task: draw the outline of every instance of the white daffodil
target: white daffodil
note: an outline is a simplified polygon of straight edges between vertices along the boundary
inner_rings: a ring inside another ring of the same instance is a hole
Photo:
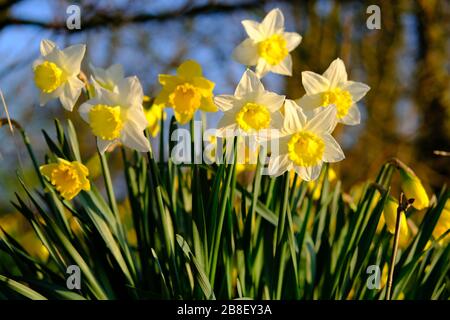
[[[150,145],[148,140],[143,133],[148,124],[144,112],[142,104],[143,98],[143,92],[142,87],[137,77],[128,77],[120,81],[117,85],[117,90],[113,91],[106,90],[102,87],[97,87],[95,97],[87,101],[80,106],[79,111],[81,116],[90,126],[94,135],[97,137],[97,143],[99,150],[103,153],[112,145],[118,142],[122,142],[126,146],[139,151],[145,152],[150,150]]]
[[[335,105],[337,109],[337,122],[349,125],[356,125],[360,123],[360,112],[356,103],[363,98],[370,89],[370,87],[363,83],[351,81],[348,81],[347,73],[343,61],[338,58],[333,61],[325,72],[321,75],[308,71],[302,72],[302,81],[306,94],[296,102],[305,110],[305,112],[308,116],[318,111],[317,107],[325,107],[329,105]]]
[[[224,137],[239,136],[253,136],[256,138],[267,138],[268,136],[276,134],[282,125],[282,116],[280,110],[286,97],[265,90],[263,85],[257,75],[252,71],[248,69],[243,75],[235,91],[234,95],[220,95],[215,97],[214,101],[220,110],[225,113],[218,123],[218,136]]]
[[[268,71],[284,75],[292,75],[292,59],[289,53],[295,49],[301,41],[302,37],[296,32],[284,32],[284,17],[282,12],[278,8],[270,11],[266,16],[261,23],[250,20],[243,20],[242,24],[249,37],[236,47],[233,54],[234,59],[243,64],[248,66],[252,66],[256,65],[256,72],[259,77],[263,77]]]
[[[42,40],[40,44],[40,49],[41,57],[33,63],[34,79],[36,85],[40,91],[40,102],[41,106],[45,105],[50,99],[58,98],[65,109],[71,111],[79,97],[84,84],[77,76],[80,72],[81,63],[85,53],[86,45],[74,45],[61,50],[50,40]]]
[[[114,91],[117,87],[118,83],[124,79],[124,71],[122,65],[118,64],[115,64],[106,69],[94,67],[93,65],[89,65],[92,72],[92,77],[95,83],[107,90]]]
[[[278,139],[278,154],[272,154],[269,164],[269,174],[273,176],[278,176],[287,171],[294,169],[301,178],[306,181],[314,180],[318,178],[323,162],[337,162],[343,160],[345,157],[341,148],[331,134],[336,122],[336,108],[331,106],[327,108],[323,108],[312,118],[308,120],[300,107],[292,100],[286,100],[284,107],[285,115],[282,132],[283,136]]]

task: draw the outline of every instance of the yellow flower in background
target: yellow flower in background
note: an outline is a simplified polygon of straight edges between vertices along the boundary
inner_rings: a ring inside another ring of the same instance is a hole
[[[302,38],[297,32],[284,32],[284,16],[280,9],[277,8],[270,11],[265,17],[261,23],[251,20],[243,20],[242,24],[248,36],[248,37],[236,47],[233,53],[234,59],[240,63],[248,66],[252,66],[256,65],[256,73],[259,77],[263,77],[266,73],[271,72],[283,75],[292,75],[292,59],[289,53],[295,49],[300,43]]]
[[[302,72],[302,83],[306,93],[303,97],[298,100],[298,104],[302,107],[307,115],[310,116],[318,112],[323,107],[327,107],[331,105],[335,106],[337,110],[337,122],[348,125],[356,125],[360,123],[360,112],[356,103],[363,98],[371,88],[362,82],[349,81],[344,63],[341,59],[337,58],[332,62],[328,68],[322,75],[309,71]]]
[[[35,85],[40,89],[40,102],[41,106],[46,104],[50,99],[58,98],[65,109],[71,112],[79,97],[84,84],[78,77],[80,70],[81,63],[85,53],[86,45],[73,45],[63,50],[59,50],[55,43],[49,40],[42,40],[40,46],[41,57],[33,63],[34,79]]]
[[[408,199],[414,198],[412,206],[418,210],[421,210],[429,206],[429,199],[427,194],[420,180],[411,169],[405,166],[399,167],[401,183],[401,188],[404,193]]]
[[[445,204],[445,206],[433,231],[433,237],[436,239],[440,238],[440,237],[450,229],[450,199],[448,199]],[[450,242],[450,233],[444,237],[444,238],[439,241],[439,244],[443,245],[444,244]]]
[[[312,191],[312,196],[313,200],[317,200],[319,199],[322,192],[322,187],[325,175],[322,175],[318,180],[314,181],[309,181],[308,184],[308,189],[311,193]],[[336,173],[332,168],[328,168],[327,177],[329,182],[331,182],[335,181],[337,177]]]
[[[164,110],[164,105],[160,104],[153,104],[150,108],[146,109],[144,109],[145,116],[148,122],[148,127],[152,136],[155,137],[157,136],[160,130],[160,120],[162,119],[166,119],[166,114]]]
[[[213,101],[213,91],[215,84],[211,81],[203,77],[201,67],[195,60],[188,60],[181,64],[177,70],[177,75],[159,74],[159,81],[163,88],[155,100],[155,104],[173,108],[176,120],[181,124],[185,124],[191,120],[198,109],[208,112],[216,112],[217,108]]]
[[[391,234],[395,234],[396,221],[397,217],[397,209],[399,205],[396,199],[390,196],[388,196],[384,205],[383,211],[383,215],[384,219],[387,229]],[[404,212],[401,212],[400,221],[400,227],[399,234],[400,232],[399,241],[399,246],[403,248],[407,246],[410,238],[410,231],[408,225],[406,216]]]
[[[64,159],[58,158],[58,162],[40,166],[41,173],[45,176],[61,195],[64,199],[70,200],[76,196],[81,190],[90,191],[90,183],[87,177],[89,173],[88,169],[84,165],[77,161],[70,162]]]
[[[86,162],[86,166],[88,169],[90,178],[92,180],[98,177],[102,174],[100,157],[99,156],[97,152],[96,151]]]
[[[20,238],[20,242],[21,244],[30,255],[37,258],[42,261],[47,261],[49,254],[48,248],[44,246],[40,239],[36,236],[35,232],[31,231],[24,233]]]

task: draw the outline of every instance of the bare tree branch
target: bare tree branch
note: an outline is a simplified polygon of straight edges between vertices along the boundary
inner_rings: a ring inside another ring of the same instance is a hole
[[[152,14],[146,13],[129,16],[126,16],[123,11],[109,12],[97,12],[91,19],[82,21],[82,31],[88,29],[110,27],[136,23],[143,23],[153,21],[161,22],[174,19],[190,18],[195,16],[220,14],[243,10],[248,10],[260,8],[266,3],[272,2],[269,0],[255,0],[239,4],[219,4],[211,3],[204,5],[188,8],[183,8],[177,11],[158,14]],[[0,23],[0,29],[13,25],[25,25],[34,26],[47,29],[62,30],[66,30],[66,25],[65,21],[50,22],[33,20],[7,16]],[[282,2],[290,2],[288,0]]]

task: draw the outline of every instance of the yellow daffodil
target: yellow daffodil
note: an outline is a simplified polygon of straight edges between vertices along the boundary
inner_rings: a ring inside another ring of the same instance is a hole
[[[440,238],[443,235],[450,229],[450,199],[448,200],[447,200],[444,208],[435,227],[433,231],[433,237],[436,239]],[[444,244],[450,242],[450,233],[440,240],[439,244]]]
[[[301,178],[306,181],[316,180],[318,178],[323,162],[331,163],[340,161],[345,158],[343,151],[331,134],[336,122],[336,109],[332,107],[324,109],[315,115],[312,119],[308,120],[298,105],[292,100],[287,99],[284,105],[285,115],[282,132],[283,136],[279,140],[279,154],[271,156],[269,166],[269,173],[273,176],[279,176],[285,172],[294,169]]]
[[[396,199],[389,195],[384,205],[383,212],[382,214],[388,231],[392,234],[395,234],[396,221],[397,217],[397,209],[399,205]],[[404,212],[401,212],[400,219],[399,242],[399,246],[402,248],[406,247],[409,242],[410,238],[410,232],[406,216]]]
[[[322,188],[323,182],[325,176],[324,175],[316,181],[312,181],[308,182],[308,189],[311,193],[312,191],[312,196],[313,200],[317,200],[319,199],[322,192]],[[332,168],[328,168],[327,178],[329,182],[333,182],[336,178],[337,177],[335,172]]]
[[[164,105],[173,108],[176,120],[181,124],[185,124],[191,120],[198,109],[209,112],[215,112],[217,109],[213,102],[213,91],[215,84],[211,81],[203,77],[201,67],[196,61],[188,60],[180,65],[177,70],[177,75],[159,74],[159,83],[163,86],[162,90],[156,98],[155,105]]]
[[[356,103],[365,96],[370,89],[367,85],[359,82],[349,81],[344,63],[340,58],[333,61],[325,72],[321,75],[308,71],[302,72],[302,82],[306,93],[302,98],[298,100],[299,105],[304,109],[308,116],[318,111],[322,107],[326,107],[333,104],[337,110],[337,122],[349,125],[355,125],[360,123],[360,113]]]
[[[86,47],[85,45],[77,45],[71,46],[63,50],[59,50],[55,44],[49,40],[43,40],[40,45],[40,49],[41,57],[33,63],[34,81],[40,92],[40,102],[41,106],[46,104],[50,99],[58,98],[65,109],[71,111],[79,97],[84,84],[78,77],[80,70],[81,62],[84,56]]]
[[[282,124],[282,116],[279,110],[282,107],[285,97],[265,90],[263,85],[257,75],[252,71],[248,69],[243,75],[235,91],[234,96],[230,95],[222,95],[215,97],[214,101],[224,114],[218,124],[218,136],[224,137],[241,136],[253,136],[259,138],[264,138],[277,133]]]
[[[160,104],[153,104],[150,108],[146,109],[144,109],[145,116],[148,122],[148,127],[152,136],[155,137],[157,136],[160,130],[160,123],[161,119],[165,119],[166,118],[166,114],[164,110],[164,106]]]
[[[124,73],[122,65],[115,64],[106,69],[94,67],[93,65],[89,65],[92,72],[92,79],[94,83],[102,87],[107,90],[112,91],[117,90],[118,85],[124,78]]]
[[[143,131],[147,127],[148,123],[145,116],[142,104],[143,100],[143,91],[140,83],[137,77],[128,77],[120,81],[117,85],[117,90],[111,91],[107,90],[100,86],[96,87],[96,96],[80,106],[79,111],[81,116],[90,126],[94,135],[97,137],[97,144],[101,153],[104,153],[109,147],[118,142],[122,143],[128,147],[142,152],[146,152],[150,150],[150,144]]]
[[[284,75],[292,75],[292,59],[289,53],[295,49],[300,43],[302,38],[297,32],[284,32],[284,17],[282,12],[278,9],[272,9],[266,16],[261,23],[250,20],[243,20],[242,24],[249,38],[243,41],[234,51],[233,56],[238,62],[248,66],[252,66],[256,65],[256,72],[259,77],[263,77],[266,73],[271,72]]]
[[[429,206],[429,199],[427,194],[420,180],[413,171],[409,168],[405,166],[399,167],[401,184],[401,188],[407,198],[409,199],[413,198],[414,200],[412,206],[418,210],[421,210]]]
[[[81,190],[90,191],[90,183],[87,177],[89,173],[88,169],[84,165],[77,161],[70,162],[64,159],[58,158],[56,163],[47,164],[40,167],[40,171],[44,177],[45,176],[61,195],[64,199],[70,200],[76,196]]]

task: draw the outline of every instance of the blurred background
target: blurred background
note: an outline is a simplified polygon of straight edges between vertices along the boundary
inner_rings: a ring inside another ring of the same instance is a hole
[[[39,106],[38,92],[33,83],[32,63],[39,55],[39,42],[47,37],[62,47],[78,43],[87,43],[87,52],[82,68],[89,75],[89,63],[99,67],[107,67],[114,63],[122,64],[127,75],[137,75],[143,84],[145,94],[155,96],[160,88],[156,80],[159,73],[173,73],[178,65],[186,59],[195,59],[200,62],[207,77],[216,83],[215,94],[232,93],[245,68],[230,58],[232,51],[246,36],[240,22],[244,19],[261,20],[270,9],[278,6],[285,15],[287,31],[297,31],[304,38],[293,54],[293,77],[284,77],[270,74],[263,79],[266,88],[295,99],[304,94],[301,84],[301,72],[307,69],[321,74],[336,57],[341,57],[345,63],[351,80],[367,83],[372,88],[359,105],[362,115],[362,124],[354,127],[338,127],[335,134],[346,155],[346,160],[333,167],[347,192],[357,183],[373,177],[385,161],[392,157],[397,157],[412,167],[424,182],[429,193],[438,191],[443,184],[450,181],[450,156],[436,154],[436,150],[450,152],[450,91],[449,60],[450,2],[441,0],[359,1],[266,1],[238,0],[232,1],[184,0],[170,1],[159,0],[145,1],[40,1],[30,0],[16,1],[0,0],[0,87],[11,117],[21,123],[30,136],[40,162],[44,162],[45,145],[41,130],[45,129],[54,137],[53,118],[72,119],[78,132],[85,161],[95,161],[95,142],[86,125],[75,113],[66,113],[55,100],[43,108]],[[9,202],[20,188],[16,174],[22,175],[27,184],[35,184],[30,162],[18,132],[11,133],[7,125],[0,129],[0,215],[14,211]],[[81,30],[66,29],[67,7],[75,3],[81,7]],[[374,3],[381,8],[381,30],[369,30],[365,24],[369,14],[365,10]],[[221,114],[208,114],[208,127],[214,126]],[[120,198],[126,194],[120,188],[122,178],[119,172],[115,178]],[[111,155],[111,161],[120,165],[118,150]],[[0,104],[0,118],[6,117],[4,108]],[[153,143],[158,148],[158,138]],[[168,111],[167,123],[171,115]]]

